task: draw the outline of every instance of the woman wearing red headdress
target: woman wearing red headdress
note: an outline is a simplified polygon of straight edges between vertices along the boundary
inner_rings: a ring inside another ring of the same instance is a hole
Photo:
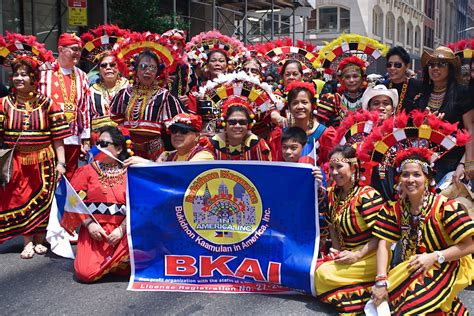
[[[222,126],[224,126],[224,131],[208,139],[208,147],[211,148],[215,155],[217,160],[251,160],[272,161],[270,149],[264,140],[260,138],[251,132],[251,128],[253,124],[254,114],[251,106],[246,99],[242,97],[234,96],[225,100],[222,106],[221,116]]]
[[[82,35],[81,38],[84,43],[84,48],[82,52],[82,58],[84,58],[98,67],[99,79],[90,87],[92,107],[92,129],[96,130],[103,126],[110,125],[114,126],[116,125],[110,118],[110,105],[113,98],[119,91],[126,88],[129,83],[127,79],[122,77],[118,69],[118,63],[116,58],[112,52],[113,47],[119,43],[128,32],[114,25],[101,25]]]
[[[185,112],[185,108],[178,99],[171,95],[169,91],[159,86],[158,79],[163,78],[172,70],[178,57],[176,52],[169,46],[169,42],[156,34],[144,33],[132,33],[113,51],[119,62],[119,67],[123,73],[135,75],[135,79],[132,85],[118,92],[111,104],[111,119],[129,129],[130,136],[135,154],[148,159],[156,159],[164,150],[164,122],[169,120],[179,113]],[[129,72],[130,68],[134,70]]]
[[[460,291],[472,283],[474,272],[474,263],[471,255],[474,251],[474,222],[463,207],[455,201],[430,192],[433,176],[431,169],[433,153],[427,149],[414,147],[398,152],[395,162],[399,175],[398,189],[402,197],[397,201],[388,203],[379,213],[373,231],[375,236],[379,238],[377,254],[377,272],[372,297],[376,305],[387,299],[391,307],[391,315],[448,315],[467,315],[468,311],[457,296]],[[392,268],[388,269],[392,243],[396,243]]]
[[[351,56],[343,59],[338,66],[337,70],[337,74],[339,81],[339,85],[337,93],[333,94],[324,94],[319,101],[317,115],[320,120],[331,126],[338,126],[349,111],[356,111],[362,108],[362,96],[367,86],[366,63],[356,56]]]
[[[20,257],[24,259],[32,258],[35,254],[45,254],[48,250],[43,244],[44,237],[54,192],[58,178],[66,173],[63,139],[70,136],[69,125],[60,106],[49,98],[37,92],[37,87],[39,79],[39,69],[41,65],[53,61],[52,52],[44,50],[44,45],[38,43],[35,37],[16,34],[7,34],[6,38],[0,37],[0,50],[9,51],[8,55],[0,58],[0,63],[6,66],[11,66],[13,71],[12,79],[13,83],[12,93],[0,100],[0,147],[13,148],[13,170],[10,181],[0,178],[2,185],[0,189],[0,243],[16,236],[22,235],[24,239],[24,247]]]

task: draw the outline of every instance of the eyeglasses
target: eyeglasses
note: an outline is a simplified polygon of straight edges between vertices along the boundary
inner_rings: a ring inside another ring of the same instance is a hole
[[[171,133],[171,134],[175,134],[179,133],[183,135],[189,134],[187,133],[191,131],[190,130],[186,128],[181,127],[174,125],[172,125],[169,129]]]
[[[109,65],[111,69],[112,68],[113,68],[117,66],[117,63],[116,62],[113,62],[109,63],[101,63],[100,66],[101,68],[106,69]]]
[[[104,148],[109,147],[107,146],[112,145],[115,143],[108,141],[102,140],[98,140],[96,143],[99,147]]]
[[[76,53],[81,52],[82,48],[79,46],[67,46],[66,48],[70,49],[72,52]]]
[[[248,125],[248,120],[244,119],[238,119],[240,120],[234,119],[231,119],[227,120],[227,123],[231,126],[237,125],[238,124],[242,126],[244,126]]]
[[[386,68],[393,68],[391,67],[397,68],[399,69],[403,67],[403,64],[400,62],[387,62],[386,64]]]
[[[143,64],[139,64],[138,68],[143,71],[145,71],[149,70],[149,71],[153,72],[157,70],[157,66],[153,65]]]
[[[255,75],[261,74],[260,73],[259,69],[253,68],[243,68],[242,70],[247,73],[251,73]]]
[[[443,68],[447,67],[448,63],[444,61],[440,61],[438,62],[432,62],[428,63],[428,67],[431,68]]]

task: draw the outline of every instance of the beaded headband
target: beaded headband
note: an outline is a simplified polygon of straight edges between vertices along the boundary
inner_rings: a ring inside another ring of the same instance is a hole
[[[411,163],[419,164],[421,166],[423,173],[428,174],[430,173],[431,167],[427,162],[422,161],[418,159],[407,159],[403,161],[402,162],[399,168],[397,168],[397,172],[400,173],[403,169],[406,164]]]
[[[341,162],[346,163],[357,163],[357,158],[331,158],[330,161],[330,163],[337,163]]]

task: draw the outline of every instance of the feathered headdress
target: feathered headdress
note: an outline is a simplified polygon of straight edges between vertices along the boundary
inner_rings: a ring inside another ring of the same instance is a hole
[[[267,68],[272,62],[267,55],[258,50],[256,46],[251,45],[247,45],[247,50],[240,53],[236,56],[237,60],[237,69],[241,69],[246,61],[253,58],[257,60],[259,63],[261,67],[261,73],[264,74]]]
[[[158,66],[161,71],[160,76],[163,77],[175,70],[176,66],[180,59],[178,53],[170,46],[169,41],[158,34],[148,32],[142,33],[134,32],[128,34],[126,38],[119,43],[117,47],[114,48],[113,53],[117,58],[119,69],[125,77],[131,78],[134,75],[133,70],[135,67],[135,61],[139,54],[146,50],[150,50],[157,56],[160,61]]]
[[[232,64],[237,62],[237,55],[246,53],[247,51],[243,43],[238,40],[222,34],[216,30],[207,32],[203,32],[193,37],[186,45],[185,50],[188,56],[188,61],[195,66],[202,66],[207,63],[209,53],[216,50],[220,50],[226,55],[230,62]]]
[[[101,58],[103,54],[107,52],[111,52],[116,45],[130,32],[115,25],[111,25],[105,24],[92,29],[88,32],[81,35],[81,39],[85,44],[83,48],[81,57],[93,63],[95,63]]]
[[[371,63],[387,53],[388,47],[374,39],[355,34],[344,34],[321,48],[318,55],[318,59],[324,69],[330,69],[335,72],[338,68],[341,61],[346,57],[359,54],[367,56],[366,63],[368,67]]]
[[[207,82],[205,86],[200,88],[198,97],[212,101],[216,117],[221,117],[222,105],[224,101],[232,96],[237,96],[246,100],[251,106],[253,113],[257,115],[275,109],[281,109],[283,106],[273,93],[271,86],[266,83],[262,82],[256,77],[250,76],[243,72],[241,72],[223,75],[219,75],[216,79]]]
[[[474,57],[473,55],[474,47],[474,38],[470,38],[472,39],[463,39],[455,43],[451,43],[447,45],[456,55],[460,57],[461,61],[463,59],[470,59]]]
[[[383,121],[383,124],[373,129],[360,148],[359,153],[359,158],[368,165],[372,165],[381,164],[387,166],[394,166],[396,158],[403,151],[413,148],[424,148],[431,151],[431,155],[428,160],[433,163],[456,146],[464,146],[469,140],[469,135],[466,131],[458,130],[457,124],[450,123],[439,118],[434,114],[413,110],[409,115],[404,112],[398,114],[392,119]]]
[[[355,112],[350,112],[344,119],[339,126],[336,131],[336,143],[342,145],[348,144],[353,147],[357,150],[365,140],[370,134],[374,126],[377,126],[379,117],[377,112],[371,112],[362,110]]]
[[[283,39],[278,39],[272,42],[256,45],[256,49],[263,54],[264,54],[274,63],[281,67],[287,60],[291,59],[299,61],[301,64],[303,69],[303,73],[311,73],[315,74],[320,66],[317,55],[313,53],[315,46],[311,43],[298,40],[294,46],[291,38],[281,38]]]
[[[38,42],[35,36],[29,35],[24,35],[17,33],[10,33],[8,31],[4,37],[0,36],[0,62],[3,66],[10,67],[19,60],[24,59],[30,61],[34,70],[50,69],[54,59],[52,52],[46,49],[44,45]]]

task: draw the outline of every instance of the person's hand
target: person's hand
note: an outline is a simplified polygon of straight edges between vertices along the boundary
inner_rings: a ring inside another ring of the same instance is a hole
[[[460,183],[460,181],[464,176],[465,171],[464,166],[463,164],[458,164],[458,165],[453,175],[453,177],[452,179],[454,184],[459,185]]]
[[[90,144],[89,140],[85,140],[87,141],[82,141],[81,146],[81,151],[84,155],[88,155],[87,154],[90,149]]]
[[[110,245],[114,247],[120,242],[123,236],[123,229],[120,227],[122,226],[119,226],[113,230],[108,237],[107,240]]]
[[[178,96],[179,99],[183,105],[187,108],[189,103],[189,97],[186,95],[181,95],[183,96]]]
[[[433,265],[437,260],[438,257],[436,253],[425,253],[421,254],[418,254],[411,257],[410,260],[408,267],[410,273],[414,274],[412,275],[417,275],[421,273],[423,274],[427,272],[429,268],[433,266]]]
[[[105,238],[106,240],[108,237],[106,233],[100,225],[99,225],[95,222],[91,222],[87,227],[89,233],[92,239],[93,239],[97,241],[101,241]]]
[[[346,250],[344,250],[338,254],[335,258],[335,262],[338,263],[347,264],[351,264],[356,262],[360,260],[360,257],[359,252],[354,252]]]
[[[314,177],[318,184],[318,187],[321,187],[322,183],[323,176],[322,175],[321,171],[319,167],[314,167],[312,171],[312,173]]]
[[[151,161],[144,158],[137,156],[133,156],[128,158],[123,162],[123,166],[125,167],[129,167],[128,166],[140,163],[144,163],[149,162]]]
[[[375,306],[379,306],[384,300],[388,300],[388,289],[384,286],[376,287],[375,284],[372,288],[372,296],[371,296],[373,303],[374,301]]]
[[[63,177],[66,172],[66,169],[64,165],[60,164],[57,164],[56,168],[55,169],[57,177],[57,180],[61,179],[62,175]]]
[[[436,115],[437,117],[438,118],[442,120],[444,119],[445,113],[439,113],[438,111],[430,112],[432,111],[428,108],[426,108],[427,115],[426,116],[425,123],[427,123],[428,117],[428,116],[432,114],[432,115]]]

